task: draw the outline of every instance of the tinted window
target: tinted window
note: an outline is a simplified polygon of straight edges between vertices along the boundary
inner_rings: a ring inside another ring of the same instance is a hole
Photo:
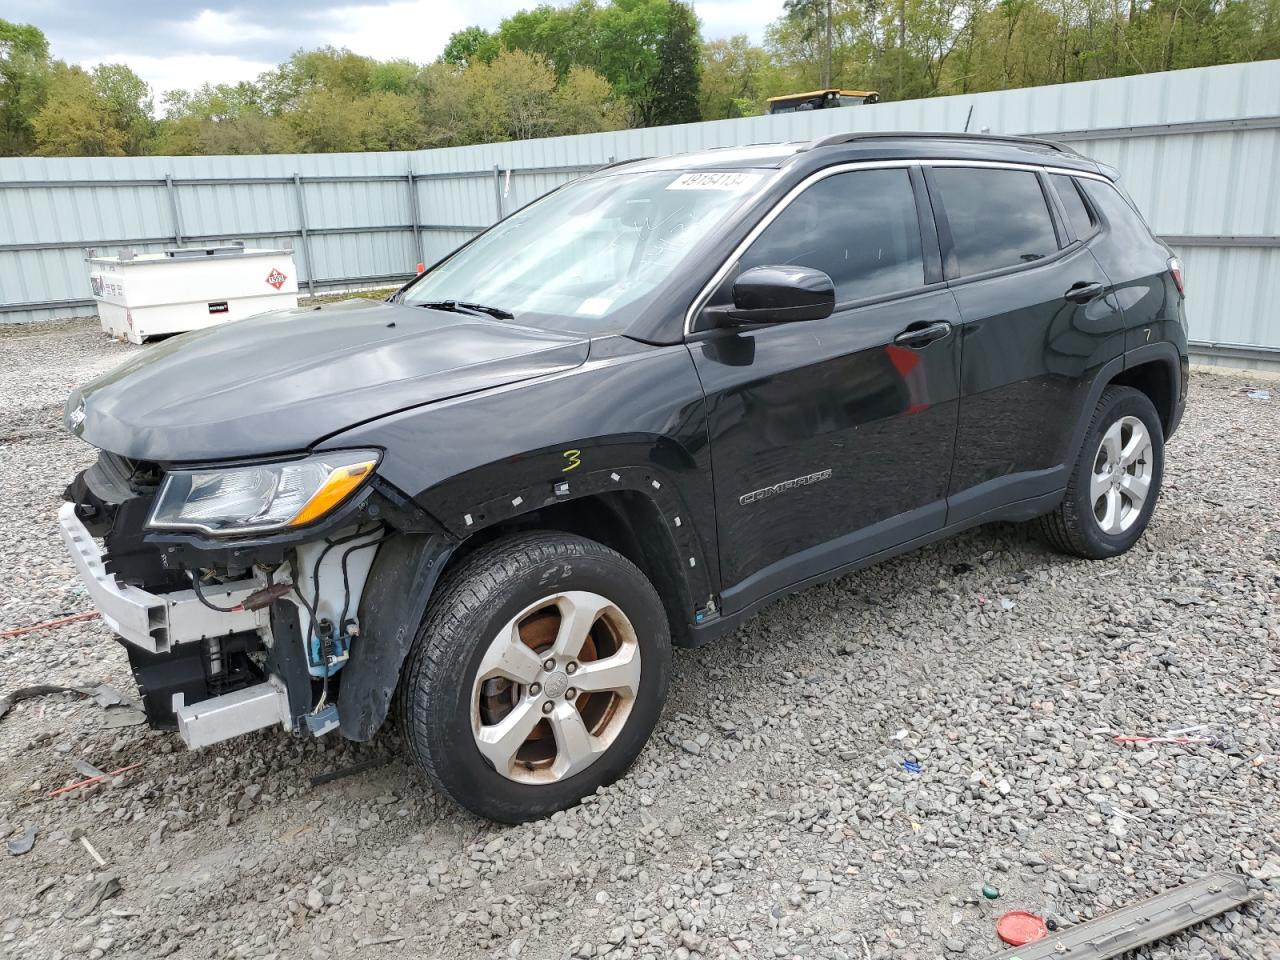
[[[809,187],[781,212],[749,248],[740,260],[740,270],[763,265],[799,265],[822,270],[834,280],[837,303],[916,288],[924,284],[924,268],[916,209],[908,172],[904,169],[854,171],[830,176]]]
[[[1034,172],[1003,169],[939,167],[933,170],[950,228],[960,276],[1032,262],[1057,252],[1058,246],[1053,223],[1037,176]]]
[[[1065,209],[1077,239],[1085,239],[1092,235],[1095,229],[1094,221],[1077,188],[1074,178],[1064,175],[1051,175],[1051,180]]]

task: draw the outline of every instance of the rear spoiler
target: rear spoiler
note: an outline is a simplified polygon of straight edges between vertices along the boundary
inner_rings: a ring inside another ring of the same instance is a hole
[[[1120,177],[1120,173],[1118,169],[1108,164],[1097,161],[1095,161],[1099,173],[1106,177],[1113,182],[1118,181]]]

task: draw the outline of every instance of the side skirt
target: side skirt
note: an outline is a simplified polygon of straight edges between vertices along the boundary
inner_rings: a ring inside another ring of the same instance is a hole
[[[807,576],[788,586],[745,601],[744,606],[711,622],[696,626],[690,632],[693,646],[701,646],[733,630],[765,606],[799,591],[906,553],[934,542],[951,537],[965,530],[991,522],[1028,520],[1048,512],[1057,507],[1065,494],[1065,487],[1046,494],[1012,502],[960,520],[898,544],[836,566],[816,575]]]

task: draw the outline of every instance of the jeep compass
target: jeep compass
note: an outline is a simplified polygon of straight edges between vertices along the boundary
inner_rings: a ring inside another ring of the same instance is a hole
[[[437,788],[480,815],[514,823],[567,807],[626,772],[658,722],[676,645],[702,645],[787,593],[989,521],[1031,521],[1055,549],[1099,561],[1128,551],[1148,524],[1160,493],[1165,443],[1182,417],[1189,380],[1181,264],[1148,228],[1110,169],[1051,141],[953,134],[843,134],[812,143],[733,148],[611,165],[546,194],[464,245],[382,303],[355,300],[264,315],[167,340],[69,396],[66,426],[98,451],[96,462],[71,482],[59,518],[62,535],[98,609],[126,649],[149,719],[197,749],[262,728],[369,741],[394,712],[413,760]]]

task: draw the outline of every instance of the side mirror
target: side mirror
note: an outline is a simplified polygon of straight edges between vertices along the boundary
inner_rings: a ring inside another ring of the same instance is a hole
[[[738,275],[732,287],[733,306],[717,310],[726,320],[739,323],[772,323],[817,320],[831,316],[835,305],[835,291],[833,282],[825,272],[806,266],[756,266]]]

